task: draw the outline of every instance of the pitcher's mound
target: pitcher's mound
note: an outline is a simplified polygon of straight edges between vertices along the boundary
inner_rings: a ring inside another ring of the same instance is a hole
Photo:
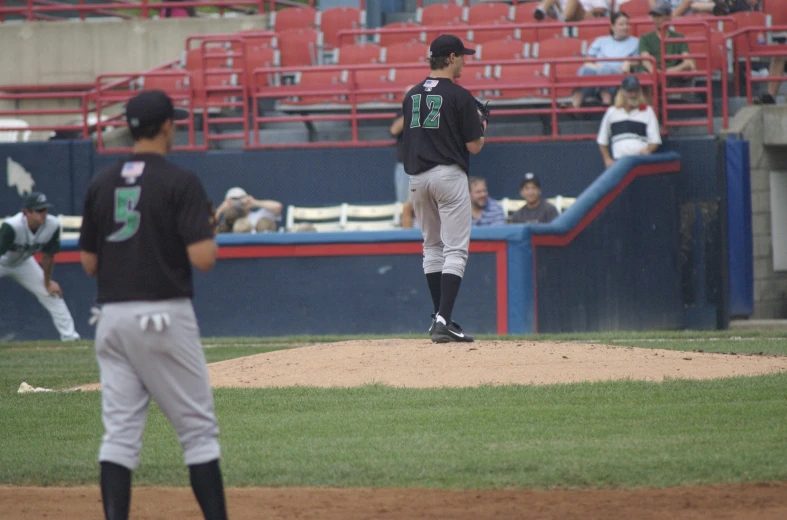
[[[209,364],[211,382],[214,387],[286,387],[291,386],[350,387],[376,383],[397,387],[419,388],[438,387],[467,387],[483,385],[528,384],[540,385],[623,379],[661,381],[666,378],[705,379],[774,373],[787,370],[787,357],[715,354],[561,342],[481,341],[470,343],[432,344],[430,340],[387,339],[383,340],[360,340],[311,346],[277,351]]]

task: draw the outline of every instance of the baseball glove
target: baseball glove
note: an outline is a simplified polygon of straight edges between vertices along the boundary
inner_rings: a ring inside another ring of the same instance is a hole
[[[480,102],[479,100],[475,99],[476,106],[479,113],[479,118],[483,128],[485,130],[488,123],[490,112],[488,108],[488,100],[486,104]]]

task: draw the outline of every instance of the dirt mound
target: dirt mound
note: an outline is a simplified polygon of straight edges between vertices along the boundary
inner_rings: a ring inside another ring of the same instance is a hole
[[[458,344],[434,344],[427,340],[386,339],[382,340],[361,340],[315,345],[243,357],[209,364],[212,387],[252,388],[300,386],[329,387],[351,387],[376,383],[409,388],[452,387],[469,387],[482,385],[527,384],[539,385],[625,379],[655,381],[667,379],[707,379],[775,373],[787,370],[787,357],[703,353],[568,342],[486,341]],[[99,390],[100,385],[83,385],[82,390]]]

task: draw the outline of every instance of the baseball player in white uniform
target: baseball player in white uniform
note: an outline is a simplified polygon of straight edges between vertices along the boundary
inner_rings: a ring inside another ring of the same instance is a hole
[[[50,314],[63,342],[81,339],[75,329],[73,319],[62,297],[63,293],[58,283],[53,280],[54,256],[60,249],[60,225],[57,218],[48,214],[51,205],[43,193],[34,192],[25,197],[22,211],[4,221],[0,227],[0,278],[7,276],[15,280],[34,295]],[[42,266],[37,263],[33,257],[38,252],[42,253]]]

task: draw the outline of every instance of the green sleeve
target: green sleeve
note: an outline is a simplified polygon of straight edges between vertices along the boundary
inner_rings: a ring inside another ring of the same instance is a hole
[[[58,229],[48,243],[44,245],[41,252],[53,255],[60,251],[60,230]]]
[[[15,239],[15,233],[12,227],[8,223],[3,223],[0,227],[0,255],[5,254],[9,249],[13,243]]]

